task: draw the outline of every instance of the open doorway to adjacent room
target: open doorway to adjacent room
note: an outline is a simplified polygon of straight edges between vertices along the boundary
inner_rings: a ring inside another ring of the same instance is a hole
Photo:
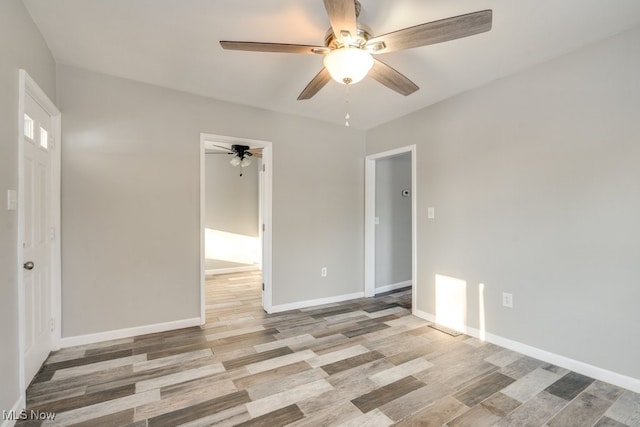
[[[412,308],[415,309],[416,297],[416,203],[414,194],[416,185],[415,146],[411,146],[366,156],[366,172],[365,193],[366,197],[365,214],[365,295],[370,296],[410,289],[412,294]]]
[[[201,231],[201,324],[207,323],[212,318],[216,318],[213,308],[224,307],[226,300],[247,301],[253,305],[257,304],[269,312],[271,304],[271,223],[271,176],[269,168],[271,156],[271,146],[268,142],[206,134],[201,134]]]

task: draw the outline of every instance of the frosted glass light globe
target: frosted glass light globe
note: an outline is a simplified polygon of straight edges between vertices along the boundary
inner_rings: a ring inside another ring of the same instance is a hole
[[[352,47],[347,47],[333,50],[325,56],[323,62],[329,73],[334,80],[342,84],[348,84],[357,83],[365,77],[373,66],[374,60],[372,56],[364,50]]]

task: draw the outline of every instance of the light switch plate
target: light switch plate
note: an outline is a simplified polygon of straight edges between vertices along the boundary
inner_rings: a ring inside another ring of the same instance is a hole
[[[510,293],[503,292],[502,297],[503,305],[504,307],[513,308],[513,295]]]
[[[428,217],[428,219],[434,219],[435,217],[435,208],[433,207],[428,207],[428,213],[427,211]]]
[[[18,205],[17,197],[17,191],[15,190],[11,190],[11,189],[7,191],[7,210],[12,211],[18,210],[17,209],[17,203]]]

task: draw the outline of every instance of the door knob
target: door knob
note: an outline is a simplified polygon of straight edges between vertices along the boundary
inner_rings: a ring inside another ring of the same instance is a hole
[[[32,270],[34,267],[34,262],[30,261],[23,263],[23,265],[24,269],[28,270]]]

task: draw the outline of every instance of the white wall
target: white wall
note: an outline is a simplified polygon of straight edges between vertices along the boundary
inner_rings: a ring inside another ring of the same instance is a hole
[[[259,219],[259,169],[261,162],[259,158],[255,157],[249,166],[242,168],[233,166],[229,163],[231,156],[224,154],[205,154],[205,228],[212,230],[221,231],[255,238],[259,237],[258,223]],[[228,261],[217,259],[205,259],[205,270],[240,267],[250,265],[246,263]]]
[[[273,305],[360,292],[363,285],[363,174],[364,132],[352,129],[214,100],[65,66],[58,66],[59,105],[63,113],[62,187],[63,336],[67,337],[199,317],[199,140],[201,132],[229,136],[270,141],[273,145]],[[328,266],[330,276],[321,280],[319,269]]]
[[[409,140],[418,144],[418,309],[436,315],[435,274],[450,276],[467,281],[466,310],[468,326],[480,328],[478,286],[485,283],[485,319],[487,332],[635,378],[640,379],[640,344],[636,338],[640,317],[638,306],[640,299],[640,151],[640,27],[595,45],[562,57],[371,130],[367,135],[367,154],[382,152]],[[501,306],[501,292],[512,292],[515,306],[510,309]],[[426,220],[427,206],[435,206],[435,220]]]
[[[53,101],[55,98],[55,63],[45,43],[20,0],[2,0],[0,4],[0,197],[2,201],[0,205],[0,383],[0,410],[10,410],[20,397],[19,389],[18,362],[21,356],[18,352],[18,301],[17,274],[23,271],[17,268],[17,218],[16,211],[6,211],[6,194],[9,189],[17,190],[18,178],[17,162],[18,156],[18,69],[24,68]]]
[[[375,207],[375,216],[379,218],[379,224],[376,225],[375,246],[376,267],[375,272],[375,286],[378,288],[403,283],[411,280],[411,196],[406,197],[401,194],[403,190],[411,191],[411,153],[405,153],[401,155],[376,160]]]

